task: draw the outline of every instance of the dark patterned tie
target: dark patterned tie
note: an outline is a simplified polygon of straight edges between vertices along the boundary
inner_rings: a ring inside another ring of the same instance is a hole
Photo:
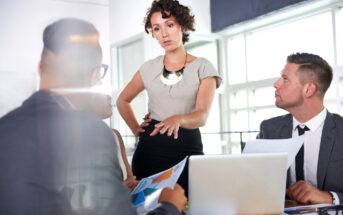
[[[295,164],[296,170],[296,181],[303,180],[304,180],[304,173],[303,169],[304,163],[304,144],[303,144],[300,149],[296,156],[296,166]],[[300,125],[297,126],[299,136],[304,135],[302,134],[306,133],[304,132],[309,130],[310,129],[306,126],[303,128],[300,127]]]

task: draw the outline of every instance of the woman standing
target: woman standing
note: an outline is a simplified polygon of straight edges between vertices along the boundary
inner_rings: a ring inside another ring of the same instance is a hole
[[[148,10],[145,20],[145,31],[154,37],[165,51],[164,55],[148,61],[143,64],[121,93],[117,101],[117,105],[119,112],[134,134],[140,138],[132,162],[133,173],[140,179],[169,168],[182,160],[185,156],[203,154],[203,149],[199,127],[204,126],[206,122],[214,95],[215,89],[220,85],[221,79],[218,73],[211,63],[204,58],[198,58],[187,53],[184,45],[189,39],[189,31],[194,31],[194,16],[190,14],[190,9],[182,5],[176,0],[155,0]],[[144,89],[148,92],[148,103],[149,119],[140,125],[134,115],[130,102]],[[188,184],[188,170],[186,166],[178,182],[187,192]]]

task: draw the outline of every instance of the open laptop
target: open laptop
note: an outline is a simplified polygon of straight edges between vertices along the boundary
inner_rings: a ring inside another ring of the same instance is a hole
[[[286,183],[287,161],[287,154],[267,153],[269,154],[252,154],[230,155],[211,155],[191,156],[189,160],[189,215],[222,215],[245,214],[283,214]]]

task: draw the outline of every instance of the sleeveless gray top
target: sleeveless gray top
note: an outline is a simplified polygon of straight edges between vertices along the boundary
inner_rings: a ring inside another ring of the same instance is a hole
[[[174,85],[166,85],[161,81],[160,77],[163,70],[163,56],[147,61],[140,67],[139,71],[146,90],[148,95],[148,111],[151,113],[150,118],[160,121],[174,115],[192,113],[195,109],[196,97],[201,80],[210,77],[215,77],[217,88],[218,88],[221,82],[221,78],[218,72],[208,60],[204,58],[197,58],[185,67],[182,80]]]

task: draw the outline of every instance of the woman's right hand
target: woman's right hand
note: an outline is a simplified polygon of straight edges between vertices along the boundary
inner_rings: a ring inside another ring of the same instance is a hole
[[[144,132],[146,130],[143,128],[147,127],[152,120],[150,117],[150,113],[149,112],[144,116],[143,120],[144,120],[133,132],[135,136],[139,136],[139,134]]]

